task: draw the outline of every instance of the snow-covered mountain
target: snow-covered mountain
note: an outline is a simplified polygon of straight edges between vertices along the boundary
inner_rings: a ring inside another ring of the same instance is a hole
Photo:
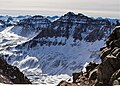
[[[38,34],[36,33],[38,33],[43,29],[47,29],[51,23],[50,21],[42,16],[36,16],[38,15],[34,16],[30,18],[24,19],[19,21],[17,25],[16,25],[10,30],[13,32],[18,35],[28,38],[32,38]]]
[[[14,17],[6,15],[7,16],[0,16],[0,31],[3,31],[6,27],[10,26],[17,25],[17,23],[21,20],[30,18],[33,17],[28,15],[26,16],[22,16]]]
[[[16,66],[28,76],[34,83],[38,81],[42,82],[41,80],[44,78],[41,76],[47,77],[46,74],[52,76],[50,75],[55,75],[66,74],[70,75],[74,72],[76,72],[82,69],[84,64],[87,62],[94,61],[99,62],[99,49],[104,46],[105,40],[111,32],[116,25],[116,24],[112,22],[108,19],[97,19],[91,18],[79,13],[80,14],[75,14],[71,12],[68,12],[68,13],[62,16],[58,19],[52,22],[48,20],[48,19],[44,17],[39,15],[23,19],[14,25],[6,27],[0,34],[1,40],[0,44],[1,50],[0,48],[0,53],[4,54],[4,58],[6,59],[8,63]],[[70,78],[68,75],[66,79]],[[38,77],[42,77],[42,78],[38,78]],[[55,83],[54,81],[53,79],[53,83]]]
[[[59,16],[47,16],[46,18],[52,22],[60,18]]]

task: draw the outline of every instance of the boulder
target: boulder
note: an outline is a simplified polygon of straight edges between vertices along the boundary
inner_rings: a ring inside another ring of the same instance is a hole
[[[120,83],[119,76],[120,78],[120,69],[118,70],[114,73],[112,75],[109,82],[110,85],[115,85],[117,83],[118,86]],[[119,83],[119,84],[118,85],[118,83]]]
[[[119,77],[120,77],[119,73],[120,65],[120,27],[116,27],[111,35],[109,36],[107,41],[106,44],[107,45],[106,48],[102,49],[100,54],[102,62],[98,67],[97,81],[96,86],[98,86],[99,83],[101,83],[105,86],[112,86],[114,82],[114,84],[116,84],[118,80],[115,80]]]
[[[72,74],[73,78],[73,83],[77,83],[76,82],[80,75],[80,73],[74,73]]]

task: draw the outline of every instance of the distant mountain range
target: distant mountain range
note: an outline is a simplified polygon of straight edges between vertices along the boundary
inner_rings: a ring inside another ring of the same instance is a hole
[[[16,17],[6,16],[1,16],[0,19],[0,53],[4,55],[4,58],[8,63],[18,67],[21,71],[27,75],[34,83],[36,82],[40,82],[41,79],[36,77],[35,75],[39,75],[43,74],[52,75],[66,74],[70,75],[74,72],[78,71],[82,69],[84,64],[91,61],[100,62],[99,55],[99,49],[105,45],[105,41],[108,36],[110,35],[113,30],[114,27],[120,24],[120,19],[111,19],[105,18],[107,19],[99,18],[92,18],[79,13],[77,14],[72,13],[74,12],[68,12],[68,13],[60,17],[56,16],[51,17],[49,16],[45,17],[45,16],[38,15],[32,16],[20,16]]]

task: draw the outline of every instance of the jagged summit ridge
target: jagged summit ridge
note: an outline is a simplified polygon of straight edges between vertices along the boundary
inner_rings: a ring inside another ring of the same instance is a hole
[[[51,45],[52,44],[54,44],[54,42],[57,42],[57,44],[63,44],[63,45],[66,44],[67,39],[72,38],[73,38],[73,42],[75,42],[77,40],[82,41],[80,40],[84,40],[90,42],[95,42],[97,40],[101,40],[102,38],[106,38],[111,32],[114,27],[108,20],[99,20],[91,18],[88,17],[83,15],[84,14],[78,14],[78,15],[70,12],[61,17],[57,20],[51,23],[51,25],[47,28],[42,30],[37,36],[33,38],[34,43],[35,45],[38,41],[41,45],[44,45],[44,43],[47,43]],[[50,40],[49,37],[51,38],[56,37],[55,41],[47,41]],[[57,41],[58,39],[56,38],[60,38],[59,40],[61,40],[59,43]],[[63,40],[61,39],[65,39]],[[43,39],[43,43],[42,41]]]

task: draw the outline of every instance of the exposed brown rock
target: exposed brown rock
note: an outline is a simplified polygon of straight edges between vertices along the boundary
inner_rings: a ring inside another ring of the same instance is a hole
[[[98,83],[102,82],[104,86],[110,86],[110,85],[112,86],[113,80],[114,82],[113,76],[115,76],[115,72],[120,69],[120,55],[119,57],[120,49],[120,34],[119,36],[120,32],[120,27],[117,27],[109,37],[106,44],[107,44],[106,48],[104,48],[101,52],[102,63],[98,66],[98,76],[96,86],[97,86]],[[117,78],[120,77],[119,74],[119,72]],[[108,83],[109,82],[111,83]]]
[[[88,76],[86,76],[88,79],[90,72],[98,66],[99,65],[93,62],[90,62],[86,67],[86,71],[88,75]]]
[[[82,71],[78,73],[73,73],[73,83],[69,83],[64,81],[61,81],[58,86],[93,86],[97,77],[96,78],[97,74],[97,69],[95,69],[98,65],[98,64],[91,62],[90,62],[86,68],[87,71],[84,73]],[[93,71],[93,69],[94,69],[94,70]]]
[[[6,77],[1,74],[0,75],[0,83],[11,84],[13,84],[11,80],[10,80]]]
[[[73,78],[73,83],[77,83],[76,82],[80,75],[80,73],[74,73],[72,74]]]
[[[105,48],[100,52],[101,54],[100,53],[101,61],[103,62],[105,58],[111,51],[111,49]]]
[[[118,70],[114,73],[113,74],[110,79],[109,84],[114,85],[115,85],[116,82],[118,86],[120,83],[120,77],[119,79],[120,75],[120,69]]]
[[[81,86],[79,85],[78,85],[74,83],[69,83],[65,81],[61,81],[57,86]]]
[[[93,70],[92,70],[89,75],[89,80],[96,80],[97,78],[98,69],[97,68]]]
[[[8,63],[7,65],[7,62],[1,58],[0,59],[0,81],[1,83],[5,83],[9,84],[7,83],[11,84],[9,83],[20,84],[31,84],[31,83],[27,77],[21,72],[19,70],[17,67],[9,65]]]

